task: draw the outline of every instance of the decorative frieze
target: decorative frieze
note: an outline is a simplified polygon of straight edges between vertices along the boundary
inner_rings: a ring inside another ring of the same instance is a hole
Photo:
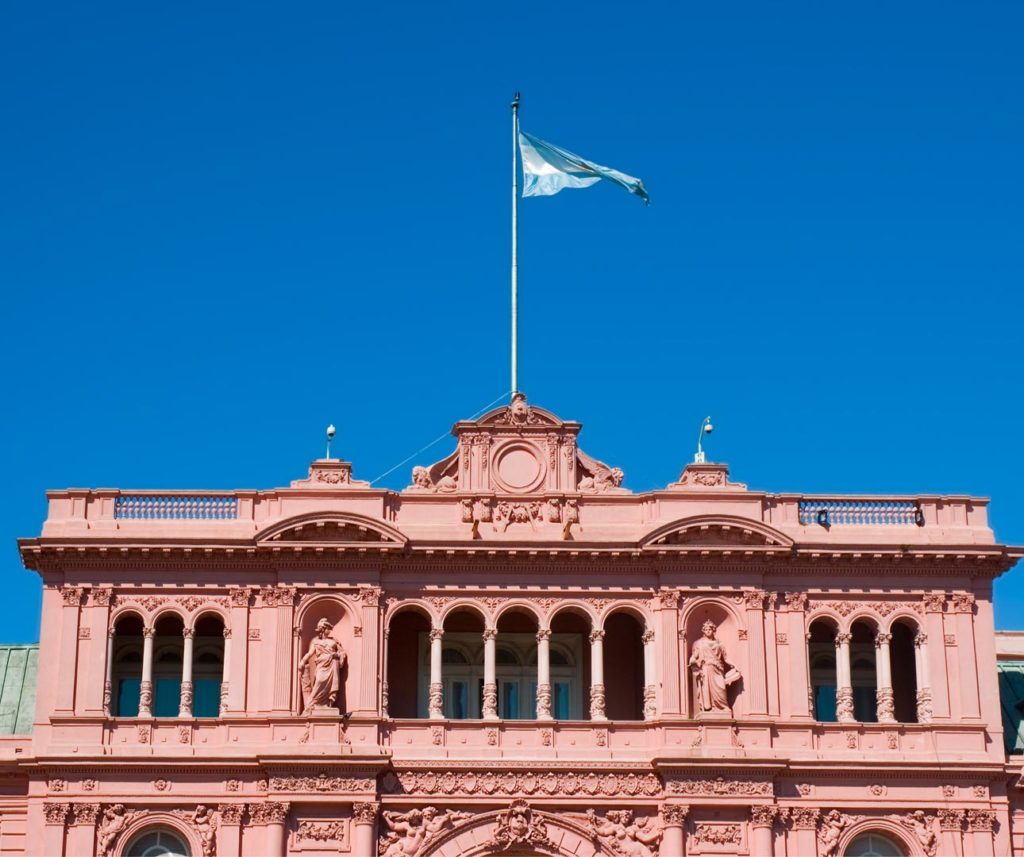
[[[300,842],[309,841],[324,843],[334,841],[344,841],[345,837],[346,823],[342,821],[314,821],[306,820],[299,823],[296,829],[296,840]]]
[[[703,822],[695,825],[692,839],[694,843],[713,846],[725,846],[740,845],[742,841],[742,825],[725,823]]]
[[[675,795],[700,796],[774,796],[774,787],[771,781],[734,780],[719,777],[715,779],[687,780],[669,780],[666,785],[667,793]]]
[[[473,817],[472,813],[449,810],[442,811],[433,806],[428,806],[421,809],[413,809],[403,813],[385,810],[381,813],[382,827],[386,829],[379,838],[378,853],[384,857],[399,855],[420,854],[424,852],[429,842],[459,822]]]
[[[270,790],[274,792],[313,793],[337,793],[360,794],[375,791],[375,780],[370,777],[346,777],[330,776],[325,773],[321,773],[316,776],[279,776],[271,777],[269,782]]]
[[[470,770],[441,772],[391,771],[381,776],[381,790],[387,794],[466,796],[501,795],[541,795],[565,797],[602,795],[610,797],[635,796],[657,797],[663,793],[662,783],[656,775],[650,772],[636,773],[581,771],[508,771],[504,773]],[[699,791],[693,792],[677,788],[675,794],[721,794],[730,792]],[[767,782],[768,791],[735,792],[737,794],[771,794],[771,784]]]

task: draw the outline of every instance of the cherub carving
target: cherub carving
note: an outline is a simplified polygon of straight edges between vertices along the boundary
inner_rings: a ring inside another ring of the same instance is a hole
[[[602,848],[612,854],[623,855],[623,857],[656,857],[658,845],[662,836],[662,827],[647,817],[635,819],[632,810],[609,811],[603,820],[599,819],[593,809],[588,809],[587,816],[592,836],[601,843]]]
[[[905,816],[893,816],[895,820],[913,832],[925,854],[929,857],[935,857],[938,845],[934,827],[934,816],[926,815],[921,809]]]
[[[117,804],[106,807],[97,830],[97,854],[101,857],[108,857],[118,837],[130,823],[143,814],[141,811],[128,811],[123,804]]]
[[[382,814],[384,822],[391,830],[380,838],[379,849],[380,857],[415,857],[421,852],[427,841],[443,830],[452,826],[457,822],[470,818],[472,814],[453,810],[441,811],[431,805],[422,810],[414,809],[404,813],[385,811]]]
[[[819,851],[820,857],[836,857],[840,838],[851,822],[850,818],[836,810],[832,810],[821,820],[821,828],[818,833],[820,847]]]

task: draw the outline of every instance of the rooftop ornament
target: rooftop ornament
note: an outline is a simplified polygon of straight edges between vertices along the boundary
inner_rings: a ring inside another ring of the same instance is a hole
[[[705,434],[710,435],[713,431],[713,426],[711,422],[711,416],[706,416],[702,423],[698,435],[698,439],[697,450],[694,457],[694,463],[699,464],[704,464],[706,460],[704,452],[702,448],[702,439]]]

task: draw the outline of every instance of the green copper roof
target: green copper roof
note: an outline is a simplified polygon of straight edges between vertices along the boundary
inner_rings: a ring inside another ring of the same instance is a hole
[[[35,706],[38,656],[38,645],[8,645],[0,647],[0,734],[27,734],[31,732]]]
[[[1022,720],[1024,720],[1024,661],[1011,661],[999,660],[997,664],[999,683],[999,690],[1004,732],[1004,742],[1007,755],[1024,753],[1024,732],[1022,732]]]

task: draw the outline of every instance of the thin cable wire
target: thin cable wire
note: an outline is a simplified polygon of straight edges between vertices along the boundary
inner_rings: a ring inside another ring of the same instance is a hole
[[[450,432],[445,432],[415,452],[393,466],[377,477],[371,480],[369,484],[372,485],[403,465],[407,463],[442,440],[450,436]],[[510,395],[511,391],[506,391],[472,415],[467,419],[472,420],[480,416],[507,396]]]

